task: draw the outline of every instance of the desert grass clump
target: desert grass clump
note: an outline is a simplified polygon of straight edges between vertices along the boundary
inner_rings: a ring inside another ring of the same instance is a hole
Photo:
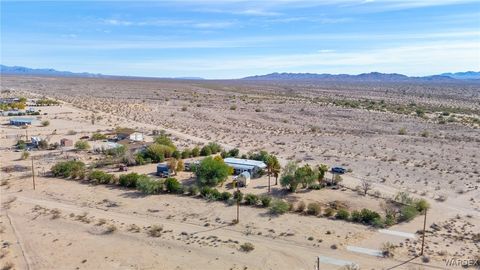
[[[160,237],[162,233],[163,229],[163,226],[159,225],[153,225],[148,229],[147,234],[151,237]]]
[[[130,224],[127,229],[127,231],[131,232],[136,233],[140,232],[140,227],[135,224]]]
[[[306,205],[304,201],[300,201],[297,206],[296,211],[296,212],[303,213],[305,211]]]
[[[383,257],[388,258],[390,258],[394,256],[394,251],[396,247],[395,245],[389,242],[384,242],[381,249]]]

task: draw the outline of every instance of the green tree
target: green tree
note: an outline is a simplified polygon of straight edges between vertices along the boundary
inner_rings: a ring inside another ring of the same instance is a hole
[[[317,175],[318,177],[317,179],[320,185],[324,185],[324,181],[326,172],[329,170],[328,166],[324,164],[320,164],[317,169],[318,173]]]
[[[149,157],[150,158],[155,162],[163,162],[165,158],[169,158],[171,157],[174,150],[174,149],[169,146],[155,143],[147,147],[146,151],[145,152],[145,157]]]
[[[295,171],[296,171],[298,167],[296,163],[292,161],[290,161],[284,168],[283,172],[280,179],[280,183],[283,187],[288,188],[291,192],[295,192],[297,188],[299,183],[298,183],[296,178],[295,177]]]
[[[302,184],[303,188],[307,188],[310,185],[314,183],[316,179],[316,175],[313,169],[307,164],[295,170],[294,178],[295,177],[297,182]]]
[[[196,168],[195,172],[197,180],[198,186],[216,186],[221,183],[225,181],[230,173],[230,167],[224,163],[222,159],[215,159],[211,157],[205,157],[199,164]]]

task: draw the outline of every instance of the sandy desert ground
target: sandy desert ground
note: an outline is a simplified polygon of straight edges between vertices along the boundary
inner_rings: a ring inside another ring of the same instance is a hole
[[[362,179],[373,183],[373,189],[387,198],[402,190],[428,200],[432,206],[427,218],[427,261],[420,258],[401,264],[418,254],[421,243],[418,232],[423,226],[423,216],[392,227],[386,232],[361,225],[325,218],[320,218],[289,213],[279,217],[269,216],[266,209],[242,207],[240,224],[230,225],[235,216],[235,207],[182,196],[168,195],[145,196],[134,191],[106,186],[95,186],[37,175],[68,155],[80,155],[74,152],[50,151],[35,151],[36,189],[32,190],[30,161],[19,160],[20,153],[11,150],[16,140],[25,134],[25,130],[2,125],[0,134],[1,166],[22,165],[29,169],[23,172],[1,173],[1,229],[2,248],[0,266],[12,263],[16,269],[314,269],[318,255],[324,258],[320,269],[339,269],[344,261],[358,264],[363,269],[455,269],[444,264],[448,258],[472,259],[480,253],[480,242],[476,235],[480,230],[480,161],[479,155],[480,125],[470,120],[480,116],[480,94],[478,85],[398,84],[344,84],[300,82],[186,81],[162,80],[50,78],[3,76],[1,90],[10,90],[10,94],[36,97],[47,96],[62,101],[62,106],[42,107],[42,118],[52,122],[48,127],[33,126],[28,129],[29,134],[47,136],[53,141],[66,137],[74,139],[98,130],[106,131],[118,126],[135,128],[148,134],[155,130],[164,130],[170,133],[179,147],[189,147],[215,140],[227,148],[238,147],[243,153],[264,149],[278,155],[283,163],[292,160],[313,164],[342,165],[352,170],[343,180],[344,186],[354,188]],[[315,201],[324,204],[337,200],[344,202],[352,209],[370,208],[381,211],[381,200],[372,196],[364,197],[348,189],[281,194],[280,187],[276,185],[272,190],[293,203]],[[344,100],[382,102],[388,104],[383,110],[342,106],[334,102]],[[367,253],[380,249],[386,241],[399,245],[393,258],[381,258]],[[395,106],[425,107],[428,112],[422,116],[401,114],[393,110]],[[247,193],[266,193],[267,177],[262,177],[249,186]],[[132,168],[137,172],[152,173],[155,165],[145,165]],[[255,249],[248,253],[240,251],[240,245],[246,242],[254,243]],[[147,233],[158,225],[163,227],[158,238]],[[190,181],[190,173],[182,173],[177,177],[183,181]],[[438,122],[439,116],[449,111],[446,123]],[[76,130],[76,135],[69,135],[69,130]],[[9,117],[2,117],[3,125]]]

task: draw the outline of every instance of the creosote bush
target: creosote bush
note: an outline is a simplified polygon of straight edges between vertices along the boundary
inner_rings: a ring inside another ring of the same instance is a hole
[[[254,250],[254,245],[252,243],[246,242],[244,243],[240,246],[240,249],[245,252],[249,252]]]

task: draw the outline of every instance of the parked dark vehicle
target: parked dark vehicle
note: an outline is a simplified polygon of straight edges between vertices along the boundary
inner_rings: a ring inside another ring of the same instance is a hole
[[[332,173],[341,174],[343,174],[347,172],[348,171],[344,168],[340,167],[333,167],[331,170]]]

